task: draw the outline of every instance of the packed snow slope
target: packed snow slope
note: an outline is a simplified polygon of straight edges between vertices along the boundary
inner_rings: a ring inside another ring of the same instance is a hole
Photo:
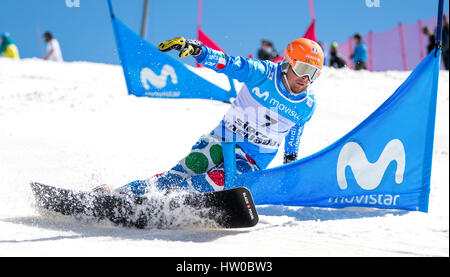
[[[35,181],[61,187],[87,190],[103,183],[116,187],[137,179],[144,179],[168,169],[187,153],[201,135],[210,132],[229,108],[229,104],[206,100],[140,98],[128,95],[121,66],[82,62],[54,63],[35,59],[11,60],[0,57],[0,256],[287,256],[449,256],[449,72],[443,70],[440,74],[429,213],[356,208],[336,209],[259,205],[260,221],[254,228],[229,230],[205,228],[188,228],[173,230],[150,229],[142,230],[122,228],[105,223],[79,222],[71,218],[41,215],[35,209],[29,183]],[[327,146],[355,127],[385,101],[406,78],[410,72],[359,72],[326,68],[315,85],[315,93],[318,104],[315,114],[305,128],[301,143],[301,156],[309,155]],[[227,78],[206,69],[194,69],[197,73],[226,88]],[[280,153],[269,167],[280,165],[283,159]]]

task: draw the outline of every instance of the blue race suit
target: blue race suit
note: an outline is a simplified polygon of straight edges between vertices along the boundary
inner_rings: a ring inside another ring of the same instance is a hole
[[[314,95],[309,87],[305,92],[298,95],[291,94],[282,82],[281,63],[276,64],[269,61],[263,61],[247,58],[230,56],[222,52],[214,50],[204,46],[201,55],[196,58],[197,62],[216,71],[244,83],[233,104],[220,123],[212,132],[215,137],[235,142],[253,159],[260,168],[266,168],[275,156],[281,143],[285,138],[285,153],[290,154],[297,154],[303,127],[307,121],[311,118],[316,106]]]
[[[220,73],[223,73],[243,83],[242,87],[231,107],[218,125],[210,134],[202,137],[192,149],[192,152],[169,171],[156,176],[156,184],[159,189],[174,188],[192,189],[201,192],[224,189],[223,159],[220,145],[220,141],[235,141],[237,145],[236,152],[236,159],[238,167],[238,174],[266,168],[276,155],[279,147],[285,139],[285,154],[297,154],[299,147],[300,139],[305,123],[311,118],[316,106],[314,95],[309,87],[305,92],[297,95],[290,93],[282,81],[281,64],[249,58],[231,56],[219,51],[203,46],[201,54],[196,58],[197,62]],[[119,192],[131,191],[136,194],[144,194],[149,181],[135,181],[123,187],[119,188]],[[220,158],[213,154],[218,152],[210,150],[214,149],[220,149]]]

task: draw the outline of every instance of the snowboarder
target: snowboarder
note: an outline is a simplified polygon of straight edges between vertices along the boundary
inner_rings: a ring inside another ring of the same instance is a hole
[[[302,38],[293,41],[287,46],[282,63],[276,63],[238,56],[234,57],[205,46],[199,41],[178,37],[163,42],[158,45],[159,50],[165,52],[172,50],[179,51],[179,57],[193,56],[198,63],[244,83],[231,107],[216,128],[208,134],[201,137],[189,154],[168,171],[146,180],[138,180],[118,188],[114,192],[124,194],[133,193],[137,195],[147,193],[149,185],[153,184],[160,189],[185,189],[200,192],[224,190],[224,175],[222,141],[236,141],[236,165],[238,174],[265,169],[274,158],[284,138],[284,160],[285,164],[296,160],[301,136],[305,123],[310,120],[317,104],[310,86],[319,76],[323,65],[324,55],[320,46],[314,41]],[[98,190],[112,192],[108,187],[100,187]]]

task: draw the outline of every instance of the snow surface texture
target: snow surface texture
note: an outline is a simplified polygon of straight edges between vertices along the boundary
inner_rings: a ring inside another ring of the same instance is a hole
[[[11,60],[0,57],[0,256],[281,256],[449,256],[449,72],[443,70],[440,75],[429,213],[395,211],[359,208],[336,209],[259,205],[260,221],[254,228],[228,230],[209,228],[160,229],[142,230],[117,227],[110,224],[81,223],[71,218],[43,216],[34,207],[29,182],[34,181],[61,187],[87,190],[104,183],[116,187],[137,179],[144,179],[168,169],[186,154],[201,135],[207,133],[217,124],[229,107],[226,103],[204,100],[187,100],[140,98],[128,96],[121,66],[82,62],[56,63],[35,59]],[[301,144],[301,157],[309,155],[327,146],[355,127],[385,101],[406,78],[410,72],[358,72],[326,68],[314,86],[318,105],[314,116],[305,128]],[[227,78],[204,68],[192,68],[200,75],[223,87],[227,87]],[[269,167],[280,165],[282,161],[281,151]]]

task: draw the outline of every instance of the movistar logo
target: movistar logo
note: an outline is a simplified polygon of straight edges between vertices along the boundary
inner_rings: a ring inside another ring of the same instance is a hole
[[[252,89],[252,93],[262,100],[263,98],[265,102],[269,102],[270,105],[278,110],[283,112],[290,116],[294,117],[296,120],[300,120],[300,115],[294,110],[290,108],[290,107],[271,97],[269,100],[270,95],[268,91],[262,92],[261,92],[259,87],[255,87]]]
[[[397,165],[395,176],[395,181],[398,185],[403,182],[403,177],[405,169],[405,152],[404,147],[401,141],[397,139],[392,139],[385,147],[380,155],[378,160],[373,164],[368,161],[364,151],[358,143],[354,142],[350,142],[344,145],[339,154],[337,165],[337,179],[340,189],[346,189],[348,185],[345,174],[346,167],[349,166],[352,170],[357,183],[363,190],[372,190],[378,187],[388,166],[392,161],[396,161]]]
[[[267,91],[266,91],[262,93],[260,91],[259,87],[254,87],[252,90],[253,93],[259,98],[264,98],[264,101],[268,101],[267,100],[269,96],[269,92]]]
[[[141,82],[144,88],[148,90],[150,87],[149,83],[154,87],[158,89],[164,88],[167,84],[167,80],[169,76],[171,77],[171,81],[173,84],[177,84],[178,82],[177,76],[175,72],[174,68],[168,65],[164,65],[159,76],[153,71],[146,67],[141,70],[140,75]]]

